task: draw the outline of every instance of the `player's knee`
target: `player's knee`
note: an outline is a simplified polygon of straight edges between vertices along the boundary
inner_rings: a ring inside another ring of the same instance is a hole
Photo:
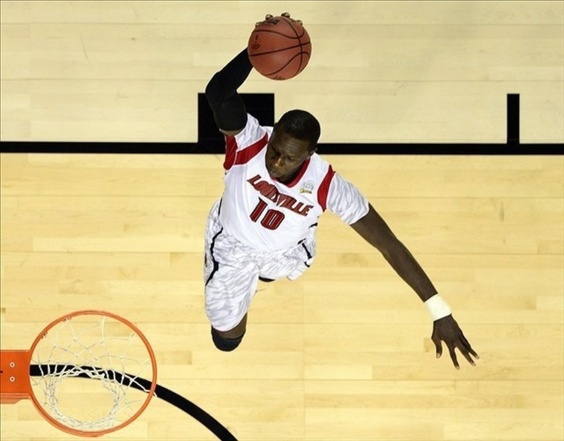
[[[244,332],[240,337],[234,338],[228,338],[221,336],[219,332],[212,327],[211,331],[212,339],[216,347],[220,350],[225,352],[229,352],[235,350],[240,344],[244,336]]]

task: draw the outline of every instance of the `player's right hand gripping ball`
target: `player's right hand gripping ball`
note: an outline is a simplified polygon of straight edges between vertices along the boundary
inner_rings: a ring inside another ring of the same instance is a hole
[[[255,28],[251,34],[248,43],[248,51],[250,62],[257,71],[264,76],[276,80],[284,80],[292,78],[299,74],[307,65],[311,56],[312,47],[309,35],[301,22],[291,19],[288,14],[274,17],[267,15],[265,20],[256,24]]]

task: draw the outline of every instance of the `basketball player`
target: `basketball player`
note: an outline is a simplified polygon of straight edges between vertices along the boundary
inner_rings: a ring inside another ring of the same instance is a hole
[[[213,342],[221,351],[232,351],[241,343],[246,330],[247,314],[259,281],[271,281],[282,278],[297,279],[312,263],[315,256],[315,233],[319,216],[327,209],[336,214],[381,253],[394,270],[415,292],[428,308],[434,321],[432,337],[438,358],[442,355],[442,340],[446,344],[455,367],[459,369],[455,348],[459,350],[472,366],[476,365],[473,358],[479,358],[461,331],[450,310],[412,254],[395,236],[385,222],[356,187],[333,170],[331,166],[315,152],[320,133],[320,124],[314,116],[304,110],[292,110],[284,114],[273,127],[264,127],[248,112],[237,90],[252,71],[246,48],[210,79],[205,92],[217,125],[225,137],[226,149],[224,164],[224,191],[221,199],[212,206],[206,226],[204,275],[206,312],[210,321]]]

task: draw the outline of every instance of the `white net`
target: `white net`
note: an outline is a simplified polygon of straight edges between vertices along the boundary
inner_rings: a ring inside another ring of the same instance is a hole
[[[107,430],[127,422],[138,413],[149,399],[153,370],[150,353],[141,337],[129,326],[114,318],[102,315],[78,315],[58,323],[43,336],[33,351],[31,365],[32,376],[31,381],[33,393],[38,402],[49,415],[64,426],[84,432],[95,432]]]

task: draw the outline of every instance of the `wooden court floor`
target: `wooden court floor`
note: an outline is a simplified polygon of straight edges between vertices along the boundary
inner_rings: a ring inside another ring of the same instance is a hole
[[[436,361],[430,339],[431,323],[419,300],[361,238],[328,213],[320,225],[318,260],[300,280],[260,286],[251,313],[248,334],[236,353],[220,354],[212,345],[203,308],[201,272],[202,233],[207,210],[222,189],[218,156],[157,156],[23,155],[2,155],[2,347],[26,348],[49,321],[71,310],[97,308],[109,310],[136,322],[155,347],[159,364],[159,383],[197,403],[243,440],[291,439],[514,440],[559,440],[562,434],[562,215],[562,157],[331,157],[340,173],[355,178],[398,235],[415,254],[443,294],[481,358],[475,369],[463,363],[457,372],[446,357]],[[168,404],[155,399],[139,421],[107,439],[214,439],[195,421]],[[29,403],[2,407],[2,439],[68,439],[43,421]]]
[[[348,155],[326,156],[338,172],[357,184],[423,266],[481,357],[475,368],[462,361],[457,372],[446,355],[435,359],[430,318],[416,295],[394,274],[381,256],[330,212],[319,223],[317,260],[301,279],[260,285],[250,313],[248,333],[237,352],[226,354],[214,349],[203,307],[202,252],[206,213],[222,191],[222,155],[1,154],[1,349],[25,349],[50,321],[74,309],[106,309],[136,322],[156,349],[160,384],[198,404],[241,440],[562,441],[564,433],[564,156]],[[268,10],[256,2],[104,2],[2,2],[2,141],[196,142],[195,94],[202,91],[207,78],[236,54],[251,24],[268,12],[287,11],[309,23],[317,59],[293,82],[275,84],[251,74],[245,92],[276,92],[277,113],[292,107],[311,108],[323,121],[323,142],[504,142],[506,93],[522,93],[522,142],[562,143],[564,106],[564,5],[557,2],[332,2],[268,3]],[[156,398],[136,423],[103,439],[140,440],[210,440],[217,439],[194,419]],[[1,440],[75,440],[46,423],[29,402],[0,406]]]

